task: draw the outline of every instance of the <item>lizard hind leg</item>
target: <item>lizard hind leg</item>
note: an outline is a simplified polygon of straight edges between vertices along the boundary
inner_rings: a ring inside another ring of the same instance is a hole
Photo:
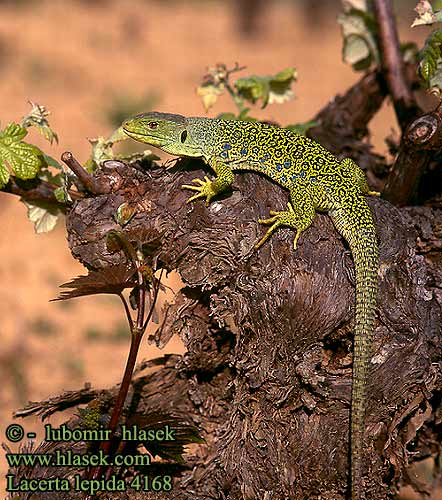
[[[315,210],[313,202],[308,190],[304,189],[291,189],[290,194],[290,201],[287,205],[289,210],[283,211],[270,211],[271,218],[265,219],[259,219],[258,222],[262,224],[272,224],[260,241],[255,245],[255,249],[261,247],[270,237],[277,228],[281,226],[287,226],[293,228],[296,232],[293,244],[296,251],[298,240],[302,232],[310,226],[314,218]]]

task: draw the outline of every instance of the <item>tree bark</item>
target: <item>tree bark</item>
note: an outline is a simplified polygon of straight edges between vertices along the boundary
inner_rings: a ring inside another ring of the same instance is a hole
[[[199,428],[207,443],[192,447],[183,466],[156,462],[151,471],[175,474],[174,491],[142,494],[146,499],[226,499],[233,500],[321,498],[344,499],[347,491],[354,283],[352,258],[327,215],[317,215],[311,228],[302,235],[295,253],[292,246],[293,232],[281,228],[259,252],[252,248],[265,229],[256,221],[272,210],[284,210],[288,193],[256,174],[237,174],[234,192],[206,206],[201,202],[185,204],[188,194],[179,187],[204,174],[199,163],[178,164],[172,172],[153,166],[147,172],[115,162],[111,164],[125,182],[117,192],[76,201],[67,219],[69,245],[75,257],[89,267],[98,268],[121,263],[125,255],[109,251],[105,236],[110,229],[122,230],[130,241],[153,242],[152,265],[178,271],[185,285],[168,311],[166,322],[153,338],[160,345],[165,345],[173,333],[181,336],[188,350],[183,357],[173,356],[158,362],[155,372],[134,379],[131,414],[141,416],[156,410],[178,414]],[[442,210],[422,207],[398,210],[385,201],[369,198],[379,236],[381,260],[377,320],[374,338],[367,406],[365,475],[367,498],[383,499],[400,484],[409,481],[405,473],[407,464],[441,451],[436,428],[442,387],[441,356]],[[114,212],[122,202],[144,206],[123,229],[115,222]],[[138,498],[131,489],[126,496],[108,494],[106,498]],[[76,498],[71,491],[69,496],[51,493],[50,498]],[[45,493],[33,498],[49,498]],[[59,474],[73,473],[65,468]]]

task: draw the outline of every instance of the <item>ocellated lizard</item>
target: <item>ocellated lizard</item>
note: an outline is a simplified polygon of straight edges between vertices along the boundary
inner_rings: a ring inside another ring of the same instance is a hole
[[[376,232],[371,212],[363,195],[377,194],[369,190],[364,173],[353,160],[348,158],[341,161],[315,141],[285,129],[258,122],[238,121],[195,117],[187,118],[180,115],[152,112],[138,115],[124,122],[123,129],[130,137],[179,157],[200,157],[215,171],[215,178],[194,179],[193,184],[181,186],[196,192],[187,202],[204,197],[207,205],[213,197],[229,188],[234,180],[233,172],[239,170],[251,170],[265,175],[289,191],[290,202],[286,211],[270,212],[271,218],[259,220],[262,224],[272,225],[255,247],[260,247],[278,226],[289,226],[296,231],[294,242],[295,250],[300,234],[312,224],[316,210],[328,212],[338,231],[347,241],[351,249],[356,269],[356,308],[354,338],[353,376],[351,412],[351,499],[358,500],[364,499],[362,461],[364,437],[365,404],[366,400],[365,391],[375,313],[377,289],[378,249]]]

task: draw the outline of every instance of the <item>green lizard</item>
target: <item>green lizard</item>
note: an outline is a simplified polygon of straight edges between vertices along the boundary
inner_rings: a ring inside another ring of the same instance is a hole
[[[135,140],[157,147],[166,152],[179,157],[200,157],[215,171],[215,178],[193,179],[194,184],[181,187],[197,192],[187,202],[204,197],[207,205],[214,196],[226,190],[232,185],[234,179],[233,170],[252,170],[265,175],[289,191],[290,202],[286,211],[270,211],[271,218],[258,221],[271,226],[255,247],[260,247],[279,226],[289,226],[296,231],[294,242],[295,249],[301,233],[310,226],[314,218],[315,210],[328,212],[340,234],[347,240],[351,249],[356,268],[356,320],[354,336],[353,379],[351,414],[351,496],[353,500],[363,499],[362,462],[364,436],[365,390],[377,295],[378,250],[376,232],[371,213],[363,195],[377,194],[369,190],[364,173],[351,159],[338,160],[335,156],[313,140],[284,129],[257,122],[235,121],[195,117],[187,118],[180,115],[152,112],[136,116],[123,122],[124,132]]]

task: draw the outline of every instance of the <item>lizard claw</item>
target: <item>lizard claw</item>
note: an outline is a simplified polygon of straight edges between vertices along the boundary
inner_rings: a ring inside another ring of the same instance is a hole
[[[296,234],[293,243],[295,251],[297,247],[297,242],[300,235],[302,231],[298,226],[294,210],[291,203],[287,203],[288,209],[287,211],[270,211],[271,218],[265,219],[259,219],[258,222],[262,224],[272,224],[270,228],[266,232],[263,238],[255,245],[255,249],[260,248],[269,238],[276,229],[281,226],[288,226],[292,227],[296,229]]]
[[[216,193],[213,187],[213,182],[205,175],[204,180],[196,178],[191,181],[200,186],[190,185],[185,185],[187,184],[181,186],[182,189],[188,189],[193,191],[197,191],[197,193],[189,198],[186,203],[189,203],[199,198],[206,198],[206,206],[208,206],[211,199]]]

